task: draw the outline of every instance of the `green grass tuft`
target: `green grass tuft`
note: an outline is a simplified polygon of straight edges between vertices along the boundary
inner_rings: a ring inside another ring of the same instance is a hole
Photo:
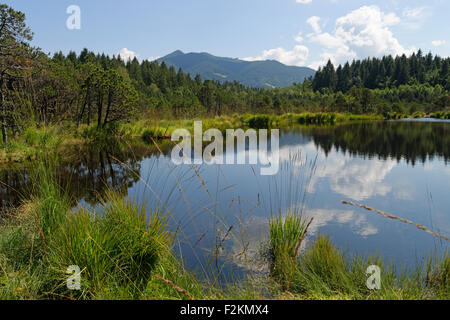
[[[297,260],[300,243],[305,235],[306,227],[306,223],[299,214],[288,213],[284,218],[281,214],[272,217],[269,222],[270,244],[270,274],[276,279],[281,282],[288,282],[291,275],[292,269],[295,265]]]

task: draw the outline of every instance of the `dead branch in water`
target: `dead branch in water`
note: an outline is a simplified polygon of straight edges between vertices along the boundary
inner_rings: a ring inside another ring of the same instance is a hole
[[[348,201],[343,200],[342,203],[344,204],[362,208],[366,210],[375,212],[385,217],[403,222],[404,223],[410,224],[421,230],[422,230],[436,237],[438,237],[448,241],[450,241],[450,238],[435,232],[429,229],[422,225],[418,224],[415,223],[409,220],[396,216],[383,211],[372,208],[362,204],[358,204]]]

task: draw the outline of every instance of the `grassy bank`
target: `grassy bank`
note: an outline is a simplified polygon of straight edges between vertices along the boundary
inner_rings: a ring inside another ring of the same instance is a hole
[[[377,257],[347,257],[335,247],[325,236],[321,236],[304,251],[300,248],[307,235],[308,224],[299,216],[290,213],[273,217],[269,220],[270,232],[268,254],[263,254],[260,259],[267,259],[270,266],[269,273],[257,281],[250,277],[238,283],[222,286],[213,279],[201,278],[183,268],[183,264],[173,254],[173,236],[167,229],[167,212],[160,210],[148,211],[145,205],[137,205],[121,194],[108,192],[101,201],[101,209],[73,208],[72,196],[66,193],[54,173],[55,163],[48,160],[42,160],[32,177],[34,188],[20,207],[3,216],[0,225],[0,299],[267,299],[450,299],[450,257],[446,256],[441,262],[430,259],[426,265],[400,273]],[[373,263],[381,268],[382,290],[372,291],[366,288],[366,268]],[[81,270],[81,291],[72,291],[67,288],[67,267],[77,265]]]
[[[64,193],[63,189],[57,184],[49,169],[53,164],[43,163],[35,175],[36,189],[31,198],[9,216],[4,218],[0,230],[0,299],[140,299],[147,298],[170,299],[182,299],[191,296],[208,296],[208,290],[199,283],[193,276],[182,269],[181,265],[171,253],[171,235],[167,232],[165,215],[157,211],[148,215],[145,206],[138,206],[116,193],[109,193],[103,200],[103,210],[71,209],[70,195]],[[66,284],[66,269],[72,265],[77,265],[81,267],[82,291],[68,291]]]
[[[449,119],[450,112],[437,112],[432,114],[416,113],[412,115],[397,113],[359,115],[344,113],[288,113],[280,115],[266,114],[246,114],[242,115],[236,114],[210,118],[157,120],[153,119],[141,119],[127,123],[111,124],[99,131],[95,125],[88,126],[84,125],[77,127],[72,123],[68,123],[39,128],[35,126],[28,127],[23,134],[13,139],[6,145],[0,144],[0,164],[29,161],[36,159],[39,154],[51,150],[56,154],[64,155],[69,150],[75,146],[89,144],[106,145],[112,142],[116,144],[125,143],[138,139],[150,144],[154,141],[169,140],[173,131],[179,128],[183,128],[193,131],[194,121],[202,121],[203,129],[217,128],[224,133],[226,129],[239,128],[253,128],[257,129],[272,128],[289,128],[301,126],[327,126],[356,121],[387,120],[409,118],[420,118],[429,117],[439,119]]]
[[[389,265],[378,256],[374,256],[366,258],[354,256],[348,257],[335,247],[325,235],[319,235],[315,242],[301,255],[298,251],[301,243],[304,239],[305,223],[301,218],[289,214],[285,217],[278,216],[270,221],[270,229],[271,275],[281,291],[288,291],[293,299],[378,299],[450,299],[450,255],[446,254],[443,259],[438,261],[430,257],[425,265],[400,270],[393,265]],[[369,290],[366,284],[368,277],[366,270],[371,264],[379,267],[381,271],[381,290]]]
[[[428,114],[421,112],[416,112],[412,114],[392,112],[383,114],[384,119],[389,120],[396,120],[408,118],[412,118],[416,119],[421,118],[428,118],[446,120],[450,119],[450,112],[448,111],[438,111],[440,112],[436,112]]]
[[[38,128],[34,126],[31,126],[25,129],[23,134],[14,138],[6,145],[0,143],[0,163],[22,162],[28,160],[34,160],[43,152],[50,149],[55,151],[56,154],[62,149],[74,144],[81,143],[81,140],[76,138],[76,134],[71,134],[69,128],[63,128],[59,126],[55,126],[43,128]]]
[[[10,140],[7,145],[0,143],[0,164],[15,163],[35,160],[40,154],[50,151],[63,156],[76,146],[91,144],[101,145],[116,144],[126,144],[136,139],[141,140],[149,144],[159,140],[169,140],[173,131],[179,128],[185,128],[193,131],[194,121],[201,120],[203,124],[203,129],[217,128],[223,132],[227,129],[234,128],[266,128],[275,127],[279,128],[296,125],[323,124],[331,124],[345,120],[372,119],[380,117],[327,114],[306,114],[287,114],[282,116],[266,115],[234,115],[211,118],[203,118],[184,120],[177,119],[165,120],[143,119],[125,123],[111,124],[99,131],[96,125],[88,126],[84,125],[76,126],[71,122],[45,127],[37,127],[32,125],[25,129],[23,134]]]

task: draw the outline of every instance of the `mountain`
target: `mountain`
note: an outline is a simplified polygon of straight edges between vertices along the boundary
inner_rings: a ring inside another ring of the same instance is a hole
[[[159,62],[163,61],[169,66],[174,66],[176,69],[181,68],[184,72],[189,73],[193,76],[199,74],[204,79],[217,80],[222,82],[229,81],[237,81],[247,86],[264,88],[285,87],[292,85],[293,82],[302,83],[304,79],[315,75],[315,70],[305,67],[287,66],[277,61],[271,60],[250,62],[238,59],[219,57],[206,53],[184,53],[178,50],[157,60]]]

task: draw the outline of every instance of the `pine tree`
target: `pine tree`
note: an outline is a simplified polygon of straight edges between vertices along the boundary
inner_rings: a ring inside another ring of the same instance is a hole
[[[32,34],[30,29],[26,26],[24,13],[15,10],[4,4],[0,4],[0,92],[0,118],[3,143],[6,145],[8,142],[8,121],[9,116],[7,108],[6,96],[8,91],[7,87],[15,78],[19,77],[29,57],[30,51],[27,43],[32,40]]]

